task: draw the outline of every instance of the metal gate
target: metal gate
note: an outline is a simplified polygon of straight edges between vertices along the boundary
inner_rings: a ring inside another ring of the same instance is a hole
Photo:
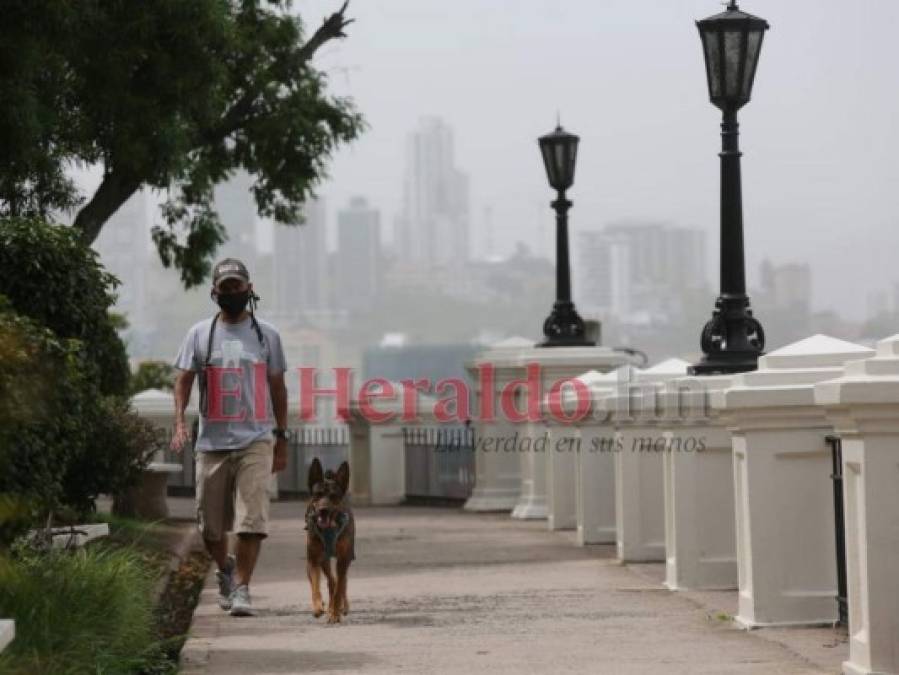
[[[315,457],[320,460],[325,470],[336,470],[342,461],[349,460],[349,434],[347,427],[303,427],[291,429],[288,444],[288,465],[278,476],[279,494],[296,495],[308,493],[307,479],[309,466]]]
[[[475,442],[474,429],[469,426],[445,426],[426,428],[403,428],[406,488],[405,492],[407,501],[427,500],[450,501],[464,501],[470,496],[473,489],[475,476]]]
[[[833,470],[831,476],[833,483],[834,504],[837,582],[837,597],[839,624],[848,626],[847,574],[846,570],[845,525],[843,493],[842,450],[841,439],[836,436],[829,435],[825,439],[831,449]]]

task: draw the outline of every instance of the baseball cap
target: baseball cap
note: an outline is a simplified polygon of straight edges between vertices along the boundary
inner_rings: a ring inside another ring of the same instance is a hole
[[[240,260],[233,258],[225,258],[216,264],[213,270],[213,285],[217,286],[223,281],[230,278],[238,279],[249,283],[249,274],[247,268]]]

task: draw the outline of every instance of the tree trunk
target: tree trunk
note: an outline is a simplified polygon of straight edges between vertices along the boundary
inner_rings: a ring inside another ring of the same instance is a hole
[[[105,175],[99,187],[89,201],[81,209],[76,216],[73,226],[79,233],[80,238],[84,244],[90,245],[94,242],[107,221],[137,190],[142,182],[115,172]]]

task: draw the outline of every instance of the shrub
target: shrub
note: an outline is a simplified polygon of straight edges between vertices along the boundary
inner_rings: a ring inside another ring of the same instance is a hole
[[[92,365],[88,376],[96,378],[101,394],[127,395],[129,371],[125,346],[116,332],[115,323],[108,310],[115,302],[114,291],[119,282],[114,276],[105,271],[93,250],[79,242],[77,235],[71,228],[28,218],[8,218],[0,220],[0,293],[6,295],[15,311],[49,328],[60,338],[75,338],[82,342],[87,359]]]
[[[93,388],[83,375],[82,355],[78,341],[60,340],[50,331],[39,326],[33,321],[2,308],[8,306],[0,295],[0,466],[4,467],[0,474],[0,547],[12,540],[16,533],[42,519],[63,501],[65,476],[70,457],[84,450],[87,434],[80,416],[95,403],[89,398]]]
[[[153,426],[133,412],[123,398],[101,395],[96,381],[89,376],[93,369],[80,341],[61,339],[32,320],[10,311],[0,295],[0,466],[5,467],[0,473],[0,549],[25,528],[43,524],[48,516],[67,509],[77,520],[94,511],[95,498],[102,493],[119,494],[138,482],[140,473],[163,442]]]
[[[135,371],[131,376],[128,394],[133,395],[152,388],[173,391],[175,379],[175,369],[168,362],[151,360],[140,363]]]
[[[16,619],[16,639],[0,656],[0,672],[16,675],[132,674],[160,661],[161,647],[155,641],[152,599],[156,573],[133,548],[119,549],[90,546],[73,552],[57,550],[42,554],[18,547],[13,557],[0,560],[0,615]]]
[[[0,472],[0,548],[28,524],[34,526],[64,508],[74,512],[71,517],[81,517],[93,511],[96,497],[102,493],[116,494],[136,483],[151,454],[158,447],[152,427],[127,409],[130,374],[124,345],[115,330],[122,320],[109,312],[118,281],[104,270],[92,249],[81,244],[70,228],[27,218],[0,219],[0,466],[10,469]]]
[[[100,494],[120,495],[140,480],[140,474],[151,460],[155,452],[164,448],[164,440],[153,425],[136,414],[125,400],[114,397],[107,397],[98,401],[90,412],[97,417],[90,422],[91,432],[84,450],[70,457],[63,480],[63,502],[81,514],[92,512],[95,498]]]

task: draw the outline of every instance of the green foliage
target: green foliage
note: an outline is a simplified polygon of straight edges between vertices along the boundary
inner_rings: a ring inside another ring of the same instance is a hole
[[[16,675],[36,675],[127,674],[149,671],[162,672],[160,664],[165,662],[162,646],[155,641],[152,597],[159,570],[147,564],[136,549],[120,549],[91,546],[74,552],[60,551],[40,553],[19,546],[10,558],[0,558],[0,615],[16,620],[16,639],[0,656],[0,672]]]
[[[47,216],[53,209],[71,209],[83,200],[64,170],[72,163],[102,165],[103,182],[77,213],[74,226],[84,242],[92,243],[108,218],[141,186],[167,190],[170,199],[162,210],[163,223],[153,234],[164,265],[176,265],[186,286],[198,284],[208,275],[211,259],[226,234],[212,205],[213,187],[241,168],[254,177],[253,191],[259,214],[290,225],[301,221],[301,208],[323,176],[335,147],[356,138],[364,123],[350,100],[328,95],[325,75],[310,64],[317,49],[330,40],[342,38],[348,22],[340,9],[305,40],[301,19],[290,14],[289,0],[191,0],[162,0],[150,3],[49,0],[39,3],[21,1],[5,4],[0,36],[3,52],[0,74],[0,145],[5,151],[0,174],[0,215]]]
[[[85,446],[70,454],[63,478],[62,503],[82,515],[93,512],[96,497],[101,494],[120,494],[139,481],[141,473],[150,461],[155,452],[164,448],[163,439],[153,425],[140,417],[131,409],[126,401],[117,397],[101,397],[95,404],[84,411],[83,423],[90,433]]]
[[[24,527],[43,523],[46,517],[65,508],[80,516],[94,511],[94,500],[100,493],[116,494],[135,484],[153,452],[160,447],[161,440],[151,425],[129,410],[126,399],[130,377],[125,350],[108,309],[113,302],[114,278],[103,270],[91,249],[83,245],[72,230],[33,219],[12,218],[0,221],[0,294],[0,341],[0,467],[0,547]]]
[[[88,436],[80,415],[93,404],[88,395],[93,388],[83,375],[83,359],[78,341],[59,339],[49,330],[10,311],[8,307],[0,311],[0,466],[4,467],[0,474],[0,547],[24,529],[39,522],[63,501],[66,468],[71,456],[88,450]]]
[[[124,344],[118,336],[109,309],[115,301],[114,290],[119,282],[101,266],[94,251],[81,243],[73,230],[36,219],[9,218],[0,220],[0,293],[4,294],[15,311],[49,328],[60,338],[73,338],[81,341],[90,365],[86,375],[96,380],[102,394],[126,395],[130,376]]]
[[[7,309],[0,311],[0,464],[4,469],[0,474],[0,548],[26,527],[43,524],[47,516],[66,508],[80,518],[93,511],[98,494],[118,494],[135,484],[155,451],[162,449],[164,442],[154,427],[131,410],[123,397],[102,395],[94,378],[87,375],[96,371],[79,340],[60,340],[54,333]]]
[[[171,391],[174,389],[174,383],[176,375],[174,367],[163,361],[146,361],[139,364],[136,371],[132,373],[129,386],[129,394],[133,395],[148,389],[159,389]]]

